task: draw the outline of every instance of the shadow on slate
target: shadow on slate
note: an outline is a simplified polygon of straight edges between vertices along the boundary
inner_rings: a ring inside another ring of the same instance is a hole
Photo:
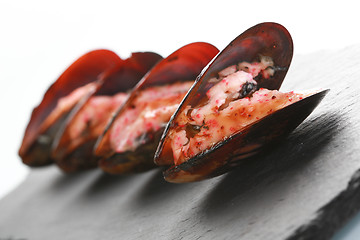
[[[95,177],[89,185],[87,189],[84,190],[83,194],[85,198],[90,197],[88,198],[95,197],[100,197],[106,195],[110,192],[114,193],[123,186],[128,184],[135,179],[137,175],[122,175],[118,176],[114,175],[110,175],[99,171],[99,173],[97,177]]]
[[[161,169],[156,169],[152,177],[140,187],[132,199],[132,203],[133,207],[138,209],[147,208],[154,204],[161,204],[176,195],[184,191],[188,188],[187,184],[174,184],[166,182],[163,177],[162,173],[163,169],[159,168]]]
[[[54,177],[49,187],[49,191],[51,191],[58,194],[62,192],[62,191],[66,191],[72,186],[76,186],[77,184],[87,180],[87,177],[91,179],[95,172],[98,172],[95,170],[89,170],[87,171],[82,171],[84,172],[65,174],[59,173],[58,176]]]
[[[294,171],[301,172],[304,166],[316,159],[326,145],[327,146],[336,135],[342,133],[337,130],[342,121],[342,117],[335,113],[328,113],[317,118],[310,119],[298,127],[302,130],[295,130],[289,137],[261,155],[249,159],[225,176],[214,188],[204,200],[203,206],[203,211],[210,218],[219,218],[223,214],[228,214],[225,208],[227,202],[234,204],[228,210],[237,212],[236,208],[247,208],[241,202],[240,195],[253,194],[252,190],[258,188],[265,188],[261,190],[266,192],[266,185],[271,183],[276,185],[276,182],[282,182],[284,178],[291,184],[292,175],[287,173]],[[234,203],[238,198],[239,202]]]

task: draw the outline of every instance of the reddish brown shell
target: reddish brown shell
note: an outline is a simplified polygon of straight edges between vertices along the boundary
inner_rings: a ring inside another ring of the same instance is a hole
[[[281,25],[274,23],[262,23],[264,24],[259,24],[247,30],[236,38],[216,57],[202,74],[199,81],[189,94],[186,103],[192,106],[196,106],[200,102],[204,100],[205,94],[214,84],[209,81],[211,79],[218,76],[218,72],[230,66],[242,62],[254,62],[259,60],[260,56],[269,56],[273,59],[274,63],[275,74],[271,77],[266,79],[260,76],[256,79],[259,88],[266,88],[272,90],[277,90],[279,89],[288,70],[293,56],[293,44],[292,39],[288,31]],[[200,98],[198,95],[200,92]]]
[[[109,125],[103,135],[99,138],[95,152],[97,155],[102,157],[98,165],[106,172],[117,174],[129,172],[143,171],[155,166],[153,162],[153,155],[155,151],[163,129],[151,134],[153,137],[134,151],[128,151],[124,153],[116,153],[111,147],[109,134],[115,121],[131,107],[136,98],[139,94],[139,92],[153,86],[160,86],[175,83],[181,81],[195,80],[201,71],[218,52],[217,48],[208,43],[200,42],[185,45],[157,64],[141,81],[133,90],[128,100],[118,112]]]
[[[94,50],[82,56],[66,69],[62,75],[50,87],[45,94],[41,102],[33,111],[23,138],[22,144],[19,150],[19,154],[25,164],[32,166],[40,166],[49,164],[53,161],[50,157],[50,150],[52,139],[58,128],[64,120],[68,112],[64,113],[60,118],[53,122],[45,125],[44,121],[55,108],[59,99],[69,94],[75,89],[97,80],[100,74],[110,69],[122,61],[114,52],[107,50]]]
[[[96,167],[98,159],[93,153],[93,149],[98,135],[88,134],[85,132],[93,132],[90,125],[81,136],[81,140],[74,141],[71,130],[81,112],[89,103],[90,98],[94,96],[112,96],[119,93],[125,93],[131,90],[139,81],[156,63],[162,59],[160,55],[150,52],[138,52],[132,54],[129,58],[122,61],[104,74],[100,79],[101,83],[95,93],[87,99],[78,104],[71,113],[64,126],[58,133],[54,143],[52,155],[57,165],[65,172],[71,172]],[[106,124],[109,119],[108,119],[102,124]],[[91,122],[92,118],[87,120]]]
[[[172,152],[167,134],[174,126],[177,121],[177,115],[180,113],[189,105],[192,109],[206,100],[206,92],[215,84],[210,79],[218,76],[218,72],[228,67],[241,62],[248,62],[250,63],[258,61],[261,56],[266,56],[271,57],[274,63],[275,74],[271,78],[255,77],[259,88],[266,88],[271,90],[275,90],[279,89],[291,62],[293,51],[293,45],[291,37],[287,30],[281,25],[274,23],[261,23],[249,29],[235,39],[216,57],[200,77],[198,82],[193,87],[168,124],[160,141],[154,160],[157,165],[173,165],[171,168],[164,172],[165,180],[173,182],[185,182],[201,180],[221,174],[231,169],[234,165],[238,164],[240,159],[245,159],[261,151],[263,147],[272,142],[285,136],[303,121],[312,111],[325,95],[326,91],[317,93],[270,115],[246,127],[223,141],[193,157],[178,166],[174,166],[174,160]]]

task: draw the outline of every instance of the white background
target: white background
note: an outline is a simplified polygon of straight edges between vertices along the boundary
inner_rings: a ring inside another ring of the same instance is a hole
[[[0,0],[0,152],[0,198],[17,186],[26,176],[30,170],[22,164],[17,154],[32,108],[40,102],[44,93],[51,83],[79,56],[93,49],[106,48],[114,51],[124,58],[132,51],[154,51],[165,57],[183,45],[196,41],[206,41],[222,49],[234,38],[249,27],[264,21],[273,21],[283,24],[294,37],[295,55],[308,53],[324,49],[340,49],[352,44],[360,44],[359,23],[359,9],[355,2],[339,1],[224,1],[154,1],[84,1],[6,0]]]

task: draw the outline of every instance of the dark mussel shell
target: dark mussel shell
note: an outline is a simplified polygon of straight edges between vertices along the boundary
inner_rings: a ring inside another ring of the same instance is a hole
[[[259,75],[256,80],[259,88],[265,88],[271,90],[277,90],[279,89],[288,70],[293,56],[293,44],[292,39],[288,31],[281,25],[274,23],[262,23],[264,24],[259,24],[247,30],[236,38],[218,55],[201,75],[201,80],[196,84],[187,98],[187,103],[194,107],[201,102],[205,93],[215,84],[208,80],[214,77],[217,77],[219,72],[229,66],[242,62],[254,62],[259,60],[260,56],[269,56],[273,59],[274,63],[275,74],[269,78],[264,78],[263,76]],[[202,93],[200,97],[195,97],[198,93]]]
[[[64,71],[62,75],[51,85],[45,94],[41,102],[33,111],[23,138],[22,144],[19,150],[19,154],[25,164],[34,167],[47,165],[53,162],[53,160],[50,155],[51,146],[55,135],[57,131],[66,118],[70,111],[70,109],[68,109],[50,121],[45,121],[56,107],[59,99],[68,95],[77,88],[93,82],[95,83],[100,75],[122,61],[114,52],[107,50],[95,50],[85,54],[78,59]]]
[[[72,129],[78,125],[76,125],[79,120],[83,121],[82,117],[82,110],[89,106],[89,101],[92,97],[107,96],[112,97],[119,93],[128,93],[139,81],[156,63],[162,59],[160,55],[150,52],[138,52],[132,54],[129,58],[124,60],[108,71],[101,77],[99,86],[95,93],[85,100],[78,103],[78,106],[73,109],[64,126],[58,133],[54,143],[52,155],[57,165],[65,172],[73,172],[96,167],[98,159],[93,153],[93,149],[97,139],[99,137],[96,133],[102,128],[99,125],[91,126],[90,122],[94,119],[87,119],[88,123],[85,128],[78,137],[74,139]],[[107,122],[110,118],[111,112],[109,112],[106,118],[106,122],[100,123],[105,128]],[[91,127],[99,128],[94,131]]]
[[[130,109],[140,92],[155,86],[161,86],[180,82],[184,81],[195,80],[201,71],[218,52],[217,48],[210,44],[202,42],[196,42],[185,46],[179,49],[157,64],[138,84],[131,93],[128,100],[116,114],[102,136],[98,140],[96,145],[95,154],[100,157],[99,166],[106,172],[114,174],[118,174],[144,171],[154,167],[153,156],[164,128],[154,132],[147,132],[145,142],[138,147],[133,151],[127,151],[122,153],[118,153],[111,147],[109,133],[114,126],[114,122]]]
[[[164,172],[165,180],[172,182],[187,182],[196,181],[216,176],[228,171],[233,167],[241,163],[241,160],[251,157],[263,150],[265,146],[282,138],[288,134],[302,122],[313,110],[325,95],[327,91],[318,92],[314,94],[275,112],[245,127],[226,139],[213,145],[207,149],[175,167],[174,160],[168,137],[169,131],[175,127],[178,116],[187,106],[195,107],[207,100],[206,93],[214,84],[209,80],[218,74],[218,72],[230,66],[244,61],[250,63],[258,61],[260,56],[266,56],[271,57],[274,63],[275,74],[269,78],[258,77],[253,80],[257,80],[258,88],[266,88],[270,90],[278,90],[285,76],[291,62],[293,51],[293,46],[291,37],[287,30],[281,25],[274,23],[263,23],[250,28],[234,40],[219,54],[202,74],[198,82],[193,87],[179,107],[168,124],[163,134],[154,158],[155,163],[159,165],[170,165],[171,167]]]

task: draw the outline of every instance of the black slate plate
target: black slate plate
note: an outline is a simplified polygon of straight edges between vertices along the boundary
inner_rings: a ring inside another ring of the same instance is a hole
[[[329,239],[352,216],[360,209],[360,108],[360,45],[334,51],[322,51],[307,55],[295,56],[291,67],[282,89],[289,90],[316,88],[330,88],[331,90],[319,106],[287,139],[282,142],[266,157],[255,159],[227,174],[207,181],[185,184],[171,184],[163,181],[160,168],[141,174],[125,176],[108,176],[97,170],[71,175],[64,175],[54,167],[33,170],[24,182],[15,190],[0,201],[0,238],[26,239],[240,239]]]

